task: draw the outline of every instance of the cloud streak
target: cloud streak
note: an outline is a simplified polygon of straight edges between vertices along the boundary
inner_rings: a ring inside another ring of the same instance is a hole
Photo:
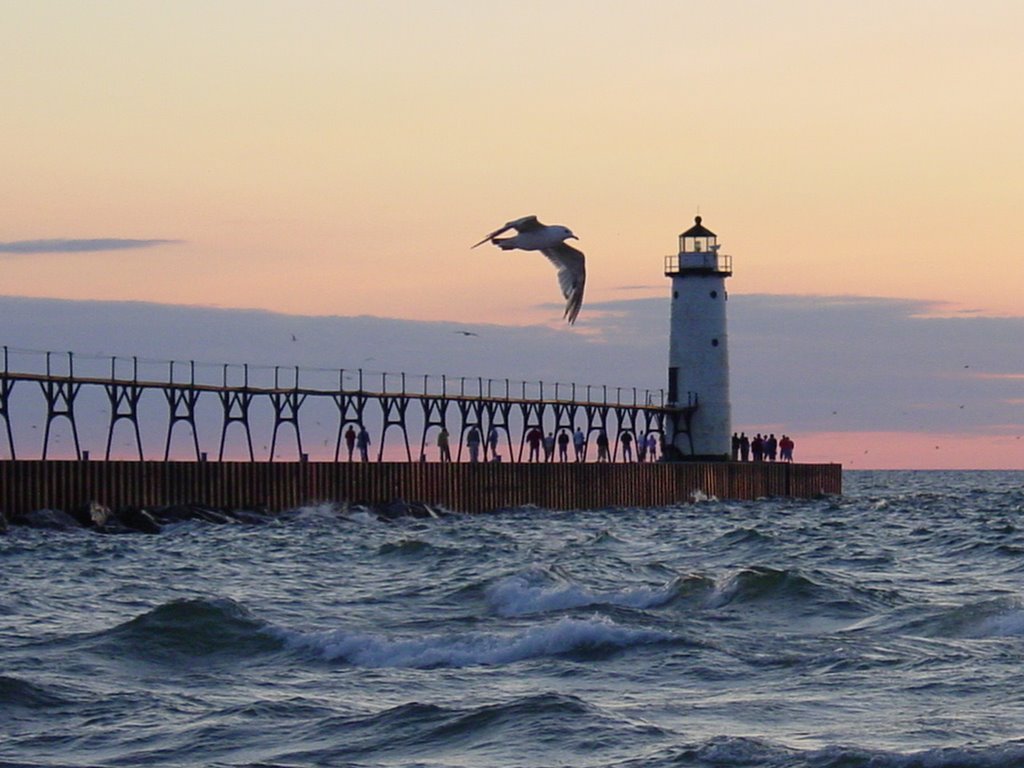
[[[856,466],[938,466],[935,443],[947,465],[984,466],[983,448],[998,454],[998,466],[1023,466],[1024,434],[1019,340],[1024,336],[1024,318],[928,317],[929,302],[872,297],[745,294],[730,296],[729,334],[733,422],[736,430],[785,432],[797,436],[801,458],[857,459]],[[478,376],[495,379],[496,392],[504,391],[505,377],[517,393],[519,381],[574,384],[582,396],[587,385],[608,385],[609,396],[632,400],[632,388],[657,390],[667,384],[669,298],[638,298],[593,303],[584,334],[556,328],[417,321],[365,316],[310,316],[132,302],[74,301],[0,296],[0,345],[10,345],[12,371],[25,360],[37,362],[43,358],[26,350],[74,350],[77,375],[106,375],[111,363],[94,355],[140,356],[140,379],[166,376],[166,360],[197,361],[202,377],[222,377],[222,363],[250,363],[253,386],[269,386],[276,368],[302,367],[304,385],[335,386],[339,370],[364,369],[369,387],[379,385],[383,372],[405,372],[411,377],[447,375],[454,392],[465,377],[472,391]]]
[[[174,239],[144,239],[110,238],[76,239],[57,238],[0,242],[0,255],[9,256],[20,256],[45,254],[109,252],[109,251],[142,249],[182,242]]]

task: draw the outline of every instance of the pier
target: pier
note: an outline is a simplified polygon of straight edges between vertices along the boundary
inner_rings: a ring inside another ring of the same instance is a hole
[[[529,504],[557,509],[661,505],[703,497],[750,499],[766,496],[807,496],[841,493],[841,468],[837,465],[713,462],[624,462],[622,435],[652,434],[661,439],[670,418],[678,436],[701,405],[692,393],[670,407],[662,390],[394,373],[146,360],[4,349],[0,381],[0,509],[10,515],[47,507],[64,509],[95,501],[114,507],[199,502],[223,507],[256,507],[275,511],[315,502],[384,502],[398,498],[439,504],[453,510],[472,512]],[[528,462],[527,434],[534,429],[553,435],[580,428],[588,439],[581,462]],[[367,429],[372,447],[368,462],[351,461],[343,435],[350,426]],[[500,437],[494,448],[481,441],[482,463],[467,462],[466,437],[474,427],[484,436],[493,428]],[[453,463],[437,463],[436,435],[443,426],[450,431]],[[609,439],[609,461],[597,462],[595,437],[603,432]]]
[[[809,498],[841,492],[841,468],[835,464],[734,463],[730,462],[535,464],[284,462],[30,461],[0,461],[0,508],[11,517],[39,509],[74,510],[95,500],[114,509],[200,503],[214,507],[278,512],[308,504],[339,502],[379,505],[398,499],[422,502],[461,512],[484,512],[527,505],[560,510],[618,507],[637,508],[712,499],[748,500],[783,496]]]

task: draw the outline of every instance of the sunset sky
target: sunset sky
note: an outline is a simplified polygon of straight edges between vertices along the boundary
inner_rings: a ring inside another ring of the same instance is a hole
[[[340,2],[71,2],[12,0],[0,8],[1,128],[0,295],[254,309],[295,316],[356,316],[537,328],[592,342],[606,332],[617,303],[667,296],[662,261],[698,212],[734,260],[731,295],[816,298],[850,297],[912,309],[907,318],[991,321],[992,333],[1019,332],[1024,314],[1024,88],[1024,4],[1014,0],[957,3],[938,0],[722,2]],[[982,334],[976,361],[951,398],[999,380],[998,419],[887,428],[866,412],[837,431],[808,425],[803,444],[822,456],[833,446],[874,441],[878,466],[905,466],[940,439],[969,445],[972,465],[1024,467],[1024,343],[991,346]],[[505,221],[527,214],[572,227],[588,260],[587,297],[576,327],[562,327],[555,273],[541,256],[468,247]],[[871,339],[889,365],[914,367],[930,350],[880,335]],[[619,379],[597,351],[575,378],[588,381]],[[821,360],[791,344],[787,364],[797,380]],[[755,389],[756,374],[733,363],[734,400]],[[660,355],[650,364],[659,387],[666,361]],[[784,412],[763,423],[784,425],[802,415]],[[845,377],[879,376],[859,362]],[[0,332],[0,344],[35,344]]]

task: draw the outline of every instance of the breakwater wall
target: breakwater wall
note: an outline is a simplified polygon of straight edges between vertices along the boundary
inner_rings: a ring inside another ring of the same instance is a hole
[[[0,510],[10,517],[41,509],[73,510],[94,501],[113,508],[199,503],[217,507],[259,509],[276,512],[312,503],[341,502],[379,504],[398,499],[440,505],[457,512],[482,512],[525,505],[554,509],[656,506],[689,501],[697,495],[738,501],[774,496],[805,498],[842,493],[842,470],[839,464],[696,462],[631,464],[596,463],[485,463],[211,462],[0,460]]]

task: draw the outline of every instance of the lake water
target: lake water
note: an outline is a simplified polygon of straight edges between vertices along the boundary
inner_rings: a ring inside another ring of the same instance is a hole
[[[0,766],[727,766],[930,767],[1024,765],[1024,472],[847,472],[843,497],[560,512],[523,508],[485,515],[382,522],[364,512],[323,507],[298,509],[267,525],[179,524],[157,535],[43,531],[13,527],[0,542]]]

